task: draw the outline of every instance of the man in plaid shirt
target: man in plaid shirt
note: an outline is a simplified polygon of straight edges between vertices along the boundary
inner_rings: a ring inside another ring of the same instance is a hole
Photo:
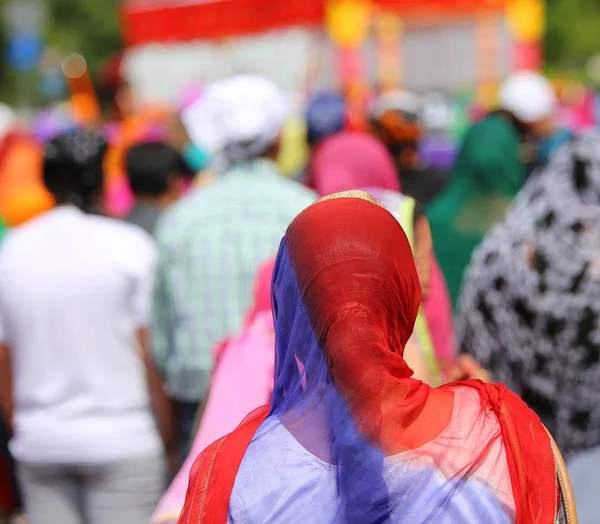
[[[168,393],[175,400],[179,413],[179,432],[183,457],[189,443],[196,413],[207,392],[213,365],[212,348],[220,341],[238,330],[250,305],[253,280],[259,265],[274,254],[287,227],[294,217],[315,200],[315,195],[297,183],[281,176],[275,162],[279,135],[285,119],[285,101],[279,89],[265,79],[253,76],[239,76],[213,85],[198,104],[184,119],[200,121],[200,125],[212,121],[210,111],[218,112],[219,127],[212,132],[220,135],[220,145],[229,166],[213,185],[207,188],[199,188],[176,204],[162,217],[157,230],[159,257],[155,298],[152,341],[156,360],[164,374]]]

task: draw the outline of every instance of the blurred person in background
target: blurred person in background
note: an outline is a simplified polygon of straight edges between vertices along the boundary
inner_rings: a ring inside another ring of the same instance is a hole
[[[217,344],[215,348],[215,366],[206,405],[198,431],[186,460],[167,491],[163,496],[152,518],[152,524],[176,524],[184,504],[191,468],[197,456],[210,444],[215,440],[234,430],[249,412],[269,402],[273,387],[274,345],[274,332],[271,308],[271,284],[274,258],[261,265],[255,278],[253,303],[245,318],[243,326],[238,334],[232,336]]]
[[[512,200],[526,181],[525,159],[521,154],[521,146],[528,134],[533,132],[555,113],[556,97],[552,86],[546,78],[532,71],[521,71],[514,74],[505,81],[500,90],[500,108],[486,116],[483,120],[473,125],[464,138],[449,182],[443,193],[427,206],[427,214],[430,221],[436,255],[445,277],[453,304],[456,309],[464,272],[474,250],[488,231],[503,218]]]
[[[423,126],[420,120],[421,100],[416,96],[410,93],[402,91],[390,91],[381,95],[372,102],[370,109],[370,118],[374,134],[385,144],[394,159],[403,193],[413,198],[422,205],[426,205],[444,189],[448,179],[448,173],[438,168],[422,164],[420,159],[419,144],[424,134]]]
[[[10,228],[25,222],[52,207],[54,202],[52,196],[44,187],[41,174],[42,148],[38,142],[21,130],[16,113],[8,106],[0,103],[0,217]]]
[[[310,154],[307,166],[304,169],[297,177],[298,180],[310,186],[312,177],[311,170],[311,165],[312,157],[321,143],[329,137],[341,132],[344,129],[346,121],[346,102],[342,96],[334,92],[322,92],[314,95],[308,102],[305,116],[306,122],[306,139],[310,150]]]
[[[530,176],[535,172],[544,168],[549,162],[551,157],[561,146],[569,141],[574,135],[571,131],[558,125],[556,119],[556,115],[553,114],[536,126],[533,133],[530,136],[530,160],[526,163],[527,169],[527,175]]]
[[[201,131],[219,139],[225,170],[210,186],[195,188],[189,195],[172,206],[159,221],[156,236],[159,248],[159,261],[153,320],[153,349],[157,363],[164,374],[167,390],[176,403],[181,460],[185,460],[199,406],[206,398],[213,366],[212,349],[216,343],[239,330],[251,301],[253,280],[259,265],[276,250],[285,228],[297,213],[314,201],[314,194],[299,184],[282,176],[276,165],[278,138],[286,116],[285,96],[273,83],[259,76],[243,75],[224,80],[210,86],[185,119],[198,118]]]
[[[313,158],[313,184],[319,195],[328,195],[350,190],[362,189],[370,194],[399,220],[411,241],[424,298],[425,309],[418,315],[416,337],[419,345],[426,356],[434,384],[441,379],[441,364],[450,365],[456,357],[452,312],[446,287],[432,252],[431,236],[427,219],[417,202],[403,194],[395,163],[383,144],[371,135],[364,133],[343,132],[324,141]]]
[[[0,413],[0,523],[4,523],[17,509],[19,505],[19,500],[16,479],[14,473],[14,462],[9,450],[9,443],[11,436],[11,432],[5,419],[3,413]],[[0,219],[0,246],[6,231],[6,227]]]
[[[18,475],[30,524],[146,524],[165,484],[165,465],[163,445],[152,410],[152,402],[168,449],[173,449],[169,406],[150,356],[147,340],[156,253],[152,239],[142,230],[119,221],[90,214],[102,199],[103,165],[106,142],[94,133],[77,131],[56,138],[47,145],[43,170],[44,183],[56,200],[56,207],[10,232],[0,249],[0,398],[2,411],[14,434],[10,447],[18,465]]]
[[[472,355],[490,371],[495,379],[504,383],[527,402],[554,436],[561,450],[570,459],[585,451],[600,447],[600,348],[598,336],[600,311],[600,134],[592,133],[575,139],[561,148],[540,175],[530,179],[502,223],[488,235],[476,253],[467,271],[463,295],[460,303],[458,333],[461,350]]]
[[[143,105],[134,88],[125,77],[123,67],[123,55],[119,53],[108,58],[101,68],[96,78],[95,87],[102,114],[103,122],[102,131],[110,146],[106,155],[105,171],[106,175],[105,188],[106,211],[110,216],[123,217],[133,208],[134,198],[124,172],[124,159],[127,149],[132,145],[142,141],[165,139],[165,123],[168,111],[161,107]]]
[[[131,147],[127,150],[125,160],[125,170],[133,193],[135,197],[135,206],[126,217],[126,221],[139,226],[149,233],[153,235],[159,217],[165,209],[178,199],[181,194],[186,178],[191,178],[189,170],[181,155],[173,148],[163,142],[142,142]]]
[[[467,117],[458,110],[460,106],[457,101],[444,94],[435,91],[426,94],[421,98],[422,102],[421,110],[419,114],[420,120],[425,130],[424,136],[420,142],[419,146],[421,163],[434,166],[446,173],[446,183],[456,156],[456,144],[453,136],[460,125],[461,117]]]
[[[14,461],[8,448],[11,432],[2,415],[0,418],[0,523],[7,524],[9,520],[17,511],[20,505],[19,496],[14,469]]]
[[[313,150],[326,139],[340,132],[344,129],[346,116],[346,102],[342,96],[334,92],[324,92],[316,94],[309,100],[306,111],[307,135],[307,141],[312,150]]]
[[[167,119],[166,126],[166,133],[167,143],[181,155],[188,169],[194,173],[195,177],[193,180],[194,185],[207,185],[214,181],[214,173],[210,172],[210,167],[213,160],[211,156],[207,151],[193,143],[190,138],[187,130],[181,119],[180,113],[174,113]]]

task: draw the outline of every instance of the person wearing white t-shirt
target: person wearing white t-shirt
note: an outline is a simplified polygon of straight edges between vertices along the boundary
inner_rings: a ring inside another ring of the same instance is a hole
[[[152,238],[138,227],[92,213],[102,186],[102,162],[107,145],[99,135],[78,131],[57,138],[48,145],[44,161],[44,182],[57,201],[58,206],[10,232],[0,248],[0,399],[3,413],[14,431],[10,449],[17,462],[19,479],[30,524],[146,524],[162,491],[166,475],[161,428],[169,445],[169,413],[160,378],[150,359],[145,333],[149,323],[156,253]]]

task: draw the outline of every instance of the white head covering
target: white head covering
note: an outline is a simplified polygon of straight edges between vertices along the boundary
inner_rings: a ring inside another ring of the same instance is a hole
[[[445,130],[450,127],[452,120],[452,102],[449,97],[441,93],[433,92],[428,94],[424,97],[423,104],[422,118],[424,126],[430,130]]]
[[[196,102],[182,112],[182,120],[192,141],[197,145],[214,153],[223,151],[229,161],[244,160],[262,154],[272,145],[282,130],[287,115],[287,103],[285,95],[274,83],[263,77],[256,75],[239,75],[210,84],[204,95]]]
[[[552,115],[556,109],[557,101],[556,95],[552,86],[548,79],[536,72],[523,70],[512,74],[502,85],[500,91],[500,107],[510,112],[521,122],[529,124],[537,122]]]
[[[375,118],[379,118],[389,111],[399,111],[414,115],[416,119],[421,112],[422,106],[421,99],[416,95],[406,91],[398,90],[393,90],[384,93],[375,99],[370,105],[369,110],[371,117]]]
[[[17,116],[15,112],[6,104],[0,103],[0,140],[2,140],[16,127],[17,123]]]

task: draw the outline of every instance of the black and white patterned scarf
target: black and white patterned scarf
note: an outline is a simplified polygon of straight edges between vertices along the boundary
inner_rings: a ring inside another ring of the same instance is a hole
[[[471,354],[501,382],[520,395],[535,410],[552,433],[563,452],[568,454],[600,445],[600,133],[594,132],[575,138],[559,150],[546,169],[535,174],[519,195],[504,221],[489,234],[475,254],[467,273],[460,304],[458,334],[462,350]]]

